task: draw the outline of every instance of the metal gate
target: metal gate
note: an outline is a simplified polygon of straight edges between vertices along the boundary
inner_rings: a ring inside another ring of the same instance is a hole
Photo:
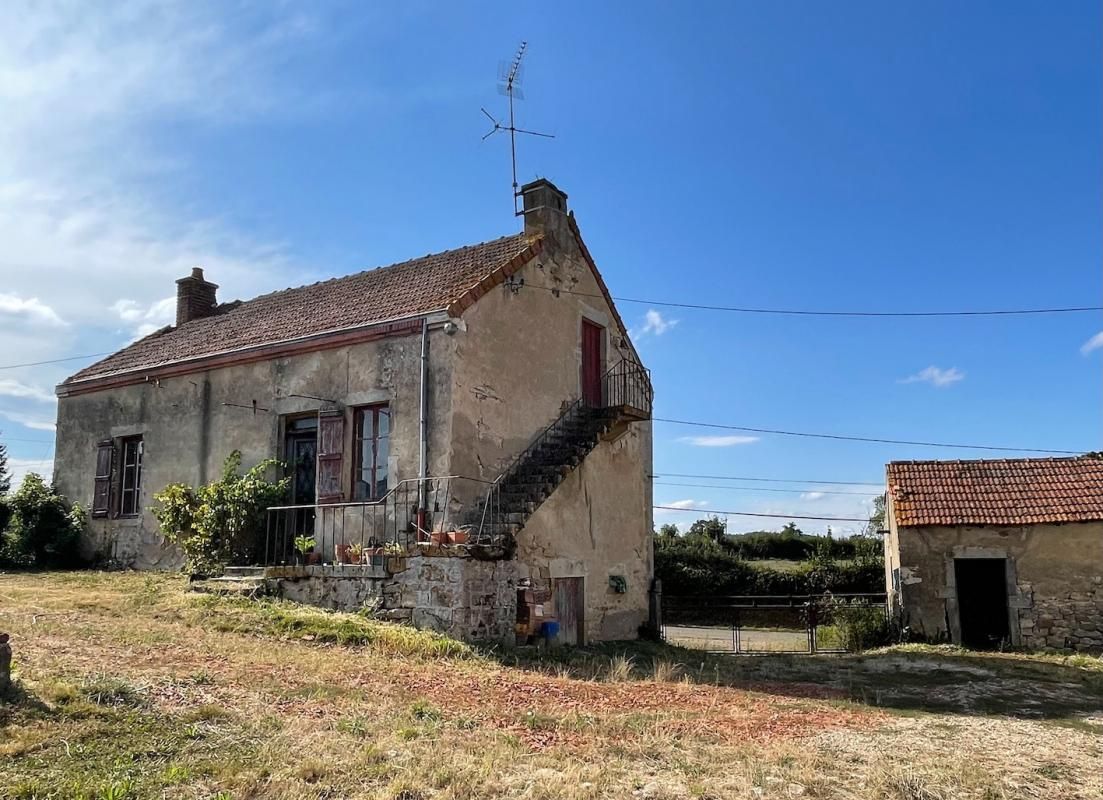
[[[887,613],[885,594],[827,594],[823,595],[725,596],[705,595],[683,596],[662,594],[660,602],[659,623],[663,639],[671,644],[713,652],[742,654],[842,652],[846,649],[845,640],[835,618],[839,607],[868,607],[871,613]]]

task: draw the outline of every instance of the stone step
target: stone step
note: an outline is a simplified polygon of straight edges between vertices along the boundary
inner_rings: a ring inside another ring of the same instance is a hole
[[[229,566],[224,568],[224,577],[263,577],[264,573],[264,567],[258,566]]]

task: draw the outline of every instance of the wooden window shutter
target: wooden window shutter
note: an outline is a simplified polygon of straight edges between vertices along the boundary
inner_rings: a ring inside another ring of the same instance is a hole
[[[93,517],[107,517],[110,511],[111,497],[112,475],[114,459],[114,446],[112,440],[106,440],[99,443],[97,447],[95,478],[92,512]]]
[[[317,502],[322,503],[342,502],[344,498],[342,493],[343,453],[345,422],[343,413],[319,414],[318,437]]]

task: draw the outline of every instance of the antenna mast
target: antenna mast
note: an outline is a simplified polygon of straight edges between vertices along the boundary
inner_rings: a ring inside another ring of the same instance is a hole
[[[509,125],[504,125],[484,108],[480,110],[493,124],[493,128],[482,137],[483,141],[499,131],[508,131],[510,135],[512,178],[512,186],[515,216],[519,216],[523,213],[519,206],[520,193],[517,178],[516,147],[516,134],[521,133],[546,138],[555,138],[554,135],[515,127],[514,99],[521,100],[525,98],[521,87],[523,76],[522,63],[528,43],[523,40],[511,62],[501,62],[499,69],[499,92],[508,98],[509,108]]]

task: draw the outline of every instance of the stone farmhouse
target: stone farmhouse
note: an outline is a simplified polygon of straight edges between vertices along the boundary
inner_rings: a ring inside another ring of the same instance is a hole
[[[524,230],[499,239],[241,302],[222,303],[200,268],[177,281],[177,322],[80,371],[60,384],[54,481],[58,490],[91,510],[84,553],[137,568],[179,568],[181,554],[165,544],[149,508],[153,494],[174,481],[198,486],[217,477],[228,454],[239,449],[246,467],[272,457],[285,462],[293,481],[288,505],[269,510],[266,534],[241,561],[247,579],[273,593],[334,608],[376,607],[381,614],[469,639],[505,639],[536,633],[547,621],[559,626],[561,642],[632,637],[647,620],[652,561],[650,381],[566,203],[567,196],[546,179],[522,187]],[[311,552],[296,552],[303,536],[313,539]]]
[[[887,464],[885,567],[890,606],[899,620],[923,636],[982,649],[1008,644],[1033,649],[1103,650],[1103,457],[1091,454],[1079,457],[952,461],[904,461]]]

